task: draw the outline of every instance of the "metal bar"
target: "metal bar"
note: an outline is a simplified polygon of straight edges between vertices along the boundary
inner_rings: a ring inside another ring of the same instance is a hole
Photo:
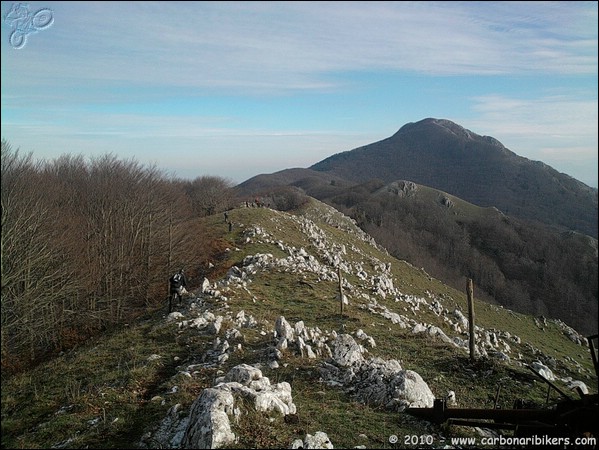
[[[491,419],[516,424],[534,421],[548,424],[552,424],[556,423],[557,415],[554,410],[534,409],[479,409],[457,408],[447,408],[442,411],[434,408],[408,408],[407,412],[412,415],[418,416],[427,419],[433,419],[441,422],[451,418],[464,419]]]
[[[485,422],[473,420],[455,419],[449,419],[448,424],[452,425],[461,426],[478,427],[482,428],[495,429],[506,429],[515,430],[518,426],[515,424],[505,423],[489,422]]]
[[[594,347],[593,340],[599,338],[599,335],[588,336],[587,338],[595,371],[597,377],[599,377],[599,371],[598,360],[596,352]]]

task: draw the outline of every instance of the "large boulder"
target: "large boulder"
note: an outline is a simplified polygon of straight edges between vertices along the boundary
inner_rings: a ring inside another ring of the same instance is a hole
[[[192,405],[188,426],[183,439],[182,444],[183,448],[219,448],[234,443],[236,439],[235,435],[231,430],[228,415],[233,414],[234,403],[234,399],[231,391],[219,388],[208,388],[203,390],[201,394]]]
[[[296,407],[292,399],[290,383],[284,382],[271,386],[269,379],[263,376],[260,369],[246,364],[242,364],[232,368],[225,376],[218,378],[214,387],[205,389],[192,405],[188,423],[182,441],[182,447],[187,448],[218,448],[235,443],[237,437],[231,430],[229,416],[234,415],[236,410],[235,404],[236,398],[243,398],[258,411],[269,413],[273,412],[282,415],[296,414]]]
[[[435,397],[427,384],[418,373],[410,370],[403,370],[399,362],[395,360],[385,360],[378,358],[364,359],[361,348],[350,335],[344,334],[338,336],[333,342],[332,361],[322,365],[321,372],[322,377],[329,385],[342,386],[355,397],[365,403],[397,410],[402,410],[408,407],[432,407]]]
[[[349,367],[358,362],[363,361],[363,348],[358,344],[356,342],[351,335],[345,334],[340,334],[333,342],[333,359],[336,364],[342,367]]]

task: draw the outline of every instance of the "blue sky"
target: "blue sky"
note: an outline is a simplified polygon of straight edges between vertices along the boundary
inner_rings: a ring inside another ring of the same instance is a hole
[[[49,2],[21,3],[32,14],[47,7],[51,11],[52,25],[27,35],[26,45],[15,49],[9,38],[16,25],[5,17],[16,3],[2,2],[1,56],[1,136],[23,152],[48,161],[66,153],[95,157],[109,153],[153,166],[184,179],[213,174],[239,183],[255,175],[295,167],[307,167],[331,155],[390,137],[404,124],[430,117],[449,119],[478,134],[493,136],[518,155],[540,161],[597,188],[598,144],[597,2],[98,2]]]

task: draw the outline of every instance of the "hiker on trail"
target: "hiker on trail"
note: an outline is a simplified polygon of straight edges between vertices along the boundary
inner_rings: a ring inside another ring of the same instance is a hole
[[[170,289],[169,292],[169,308],[168,313],[172,312],[172,307],[173,309],[175,299],[178,299],[178,304],[180,305],[182,301],[182,294],[187,292],[186,290],[187,284],[187,280],[183,269],[180,269],[179,271],[170,277],[169,282]]]
[[[228,212],[229,211],[225,211],[224,214],[225,222],[228,222],[229,221]]]

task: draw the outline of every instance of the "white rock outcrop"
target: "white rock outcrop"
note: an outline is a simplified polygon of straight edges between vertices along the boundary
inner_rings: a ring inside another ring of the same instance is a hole
[[[257,411],[272,412],[282,415],[295,414],[297,409],[292,400],[291,387],[286,381],[271,386],[269,379],[263,376],[260,369],[246,364],[242,364],[232,368],[225,376],[218,378],[214,387],[205,389],[192,405],[188,424],[181,443],[184,448],[219,448],[236,442],[236,435],[231,431],[230,422],[230,417],[236,414],[235,402],[238,398],[242,398],[252,404]]]
[[[538,373],[542,376],[549,381],[555,381],[555,377],[551,369],[542,363],[538,361],[534,361],[531,365],[532,368]]]
[[[307,434],[303,441],[301,439],[297,439],[291,444],[290,449],[333,449],[334,447],[330,441],[327,434],[323,432],[319,431],[313,435]]]
[[[355,397],[366,403],[402,411],[407,407],[432,407],[435,398],[427,384],[418,373],[410,370],[403,370],[399,362],[395,360],[384,360],[380,358],[364,359],[362,347],[356,343],[352,336],[345,334],[340,334],[331,344],[333,348],[331,362],[322,364],[321,375],[324,382],[332,386],[342,386]]]
[[[201,394],[193,404],[191,410],[188,426],[185,432],[182,443],[183,448],[218,448],[235,443],[236,437],[230,427],[229,415],[233,415],[234,401],[232,393],[226,389],[218,388],[208,388],[203,390]]]

